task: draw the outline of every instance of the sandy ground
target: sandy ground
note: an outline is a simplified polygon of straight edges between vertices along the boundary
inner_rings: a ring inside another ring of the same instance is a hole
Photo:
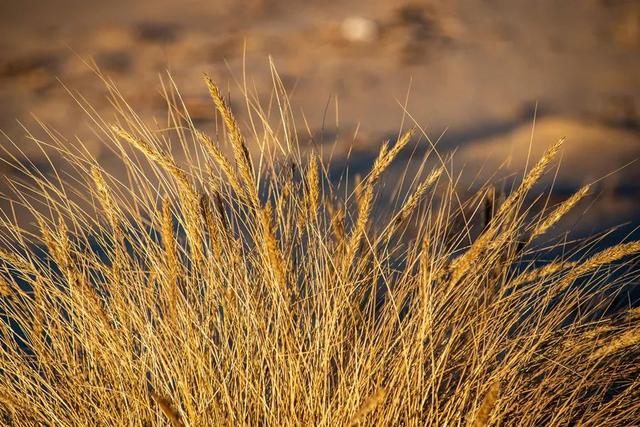
[[[170,71],[195,118],[204,123],[213,119],[201,73],[208,72],[233,96],[239,94],[233,79],[241,78],[244,60],[247,78],[262,99],[268,100],[273,86],[269,60],[270,55],[290,96],[300,129],[305,120],[314,135],[327,135],[355,145],[351,160],[356,167],[372,157],[383,140],[396,134],[404,117],[406,127],[413,120],[404,115],[402,104],[444,153],[455,150],[455,167],[465,170],[464,184],[472,187],[500,168],[499,175],[506,175],[522,168],[526,162],[536,106],[537,115],[531,152],[536,156],[561,136],[568,136],[561,172],[554,183],[560,198],[581,185],[614,173],[597,184],[598,204],[590,205],[584,227],[593,231],[627,220],[629,230],[640,224],[640,162],[632,163],[640,157],[640,1],[591,0],[557,1],[491,0],[426,1],[338,0],[297,2],[293,0],[139,1],[5,0],[0,3],[0,128],[32,157],[39,154],[30,150],[17,118],[33,129],[32,113],[70,138],[80,134],[106,163],[109,155],[86,133],[86,117],[69,96],[60,82],[81,93],[107,118],[112,112],[97,78],[81,59],[93,59],[117,84],[126,97],[143,116],[164,116],[158,76]],[[358,139],[351,138],[358,127]]]

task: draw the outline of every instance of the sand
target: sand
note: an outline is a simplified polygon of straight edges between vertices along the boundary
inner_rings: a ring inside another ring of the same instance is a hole
[[[291,98],[300,134],[306,134],[305,120],[315,139],[340,140],[336,156],[344,156],[354,143],[351,162],[356,169],[375,153],[384,139],[396,136],[400,126],[420,125],[444,154],[456,149],[455,166],[463,169],[467,188],[490,176],[485,172],[499,167],[498,175],[513,176],[525,165],[528,151],[535,155],[562,136],[568,137],[562,168],[554,183],[559,199],[584,183],[602,179],[597,187],[601,208],[591,208],[585,224],[593,230],[605,224],[629,221],[629,227],[640,224],[640,164],[634,161],[640,157],[640,3],[633,1],[577,0],[564,2],[508,0],[424,1],[406,2],[346,0],[296,2],[292,0],[212,1],[35,1],[4,0],[0,5],[0,128],[37,163],[41,154],[26,142],[19,120],[32,130],[37,126],[32,114],[72,140],[78,134],[103,162],[110,163],[110,153],[92,140],[87,118],[62,85],[80,92],[107,118],[114,114],[93,71],[82,61],[94,61],[117,85],[142,116],[164,118],[159,78],[170,71],[195,119],[206,126],[214,119],[200,75],[207,71],[236,101],[241,96],[237,86],[244,68],[248,81],[261,100],[268,101],[273,87],[271,60]],[[11,169],[0,168],[4,177],[11,177]],[[242,104],[233,102],[243,119]]]

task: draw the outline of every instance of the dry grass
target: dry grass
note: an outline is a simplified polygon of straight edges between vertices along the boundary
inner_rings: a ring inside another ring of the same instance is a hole
[[[322,153],[304,149],[289,138],[286,107],[279,109],[285,123],[270,123],[269,115],[246,94],[253,132],[245,135],[215,83],[205,80],[226,131],[212,137],[195,128],[175,93],[169,100],[169,127],[152,131],[137,117],[110,85],[119,124],[106,123],[94,115],[96,132],[121,160],[128,179],[119,183],[82,148],[74,150],[54,137],[46,145],[56,148],[76,175],[42,175],[17,158],[7,159],[28,178],[29,183],[16,183],[13,201],[37,226],[36,233],[12,216],[2,216],[0,260],[0,421],[10,425],[274,425],[629,425],[640,419],[640,376],[637,310],[614,314],[607,308],[639,278],[630,257],[640,251],[640,243],[626,243],[577,258],[559,258],[541,267],[533,262],[542,256],[533,239],[546,232],[588,193],[588,186],[553,209],[531,216],[527,195],[554,160],[561,144],[555,144],[500,205],[492,189],[481,189],[480,198],[461,203],[445,165],[418,169],[407,192],[397,193],[395,203],[381,202],[380,186],[386,170],[417,133],[406,132],[390,149],[384,144],[370,173],[351,191],[328,179],[330,167]],[[247,147],[259,147],[259,160],[250,156]],[[484,225],[477,217],[485,211]]]

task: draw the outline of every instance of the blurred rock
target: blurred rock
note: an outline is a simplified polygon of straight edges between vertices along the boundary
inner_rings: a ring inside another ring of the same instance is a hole
[[[377,40],[379,36],[379,29],[377,24],[373,20],[360,16],[353,16],[345,19],[341,25],[341,33],[344,39],[353,43],[371,43]]]
[[[0,78],[5,77],[19,77],[31,73],[38,72],[44,70],[54,71],[58,63],[58,59],[55,55],[47,53],[41,54],[33,54],[11,59],[0,63]]]
[[[178,38],[177,28],[173,25],[169,23],[151,22],[141,22],[136,26],[135,31],[136,34],[139,39],[146,42],[163,44],[175,42]]]
[[[95,58],[96,62],[100,69],[106,71],[110,71],[122,73],[129,71],[132,65],[132,60],[130,56],[127,52],[119,50],[111,50],[109,51],[103,51],[98,53]]]

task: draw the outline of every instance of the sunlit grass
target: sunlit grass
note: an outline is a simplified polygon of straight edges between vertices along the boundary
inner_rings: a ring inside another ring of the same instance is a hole
[[[582,255],[535,262],[546,257],[534,240],[554,230],[555,223],[589,193],[587,186],[563,203],[535,214],[526,203],[534,185],[553,163],[562,142],[554,144],[502,201],[490,185],[468,200],[460,201],[453,176],[444,162],[405,177],[411,187],[389,203],[378,191],[388,168],[419,132],[410,131],[382,147],[369,172],[354,184],[329,180],[330,165],[323,153],[296,144],[283,91],[277,123],[246,93],[252,132],[243,132],[216,85],[205,79],[225,131],[213,136],[196,129],[175,93],[170,99],[167,127],[152,129],[136,116],[113,86],[109,85],[118,120],[108,123],[80,100],[93,118],[96,134],[121,161],[127,179],[119,181],[80,145],[61,141],[31,142],[55,151],[66,162],[45,175],[17,156],[4,158],[27,178],[14,186],[13,206],[28,214],[2,217],[2,282],[0,301],[0,418],[9,425],[330,425],[628,425],[640,419],[639,310],[611,312],[611,303],[639,277],[628,256],[640,252],[640,243],[633,242]]]

